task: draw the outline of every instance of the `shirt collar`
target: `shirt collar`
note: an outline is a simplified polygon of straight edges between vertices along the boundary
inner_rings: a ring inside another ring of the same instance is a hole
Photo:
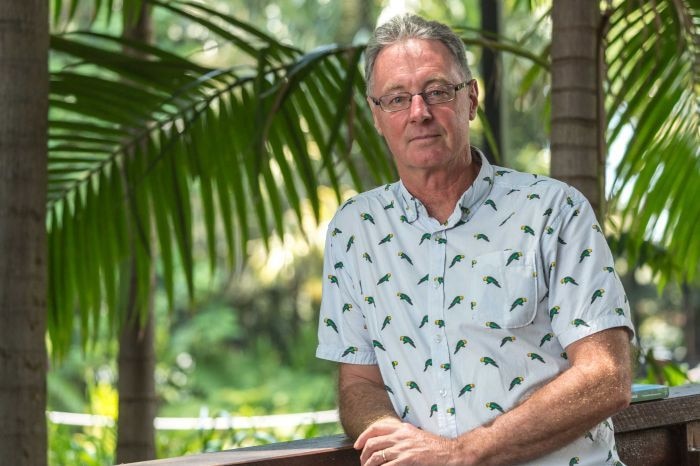
[[[490,193],[494,182],[494,169],[480,150],[474,147],[471,147],[473,162],[480,163],[481,166],[478,174],[474,181],[463,194],[457,204],[453,213],[448,220],[445,226],[450,227],[459,222],[467,222],[484,202]],[[410,193],[406,188],[402,180],[399,180],[398,187],[398,197],[404,220],[408,223],[412,223],[419,217],[419,212],[427,216],[427,211],[421,202]]]

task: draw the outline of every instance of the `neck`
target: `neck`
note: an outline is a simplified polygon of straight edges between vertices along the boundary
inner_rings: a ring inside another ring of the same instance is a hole
[[[423,171],[414,173],[401,174],[402,181],[407,190],[425,206],[429,215],[441,223],[445,223],[454,210],[457,203],[467,189],[472,185],[478,174],[480,167],[476,162],[473,157],[469,157],[467,162],[446,170]]]

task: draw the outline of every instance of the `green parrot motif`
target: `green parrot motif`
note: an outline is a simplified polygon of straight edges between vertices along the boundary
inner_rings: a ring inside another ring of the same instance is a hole
[[[387,183],[384,187],[384,190],[387,191],[390,189],[392,184],[391,183]]]
[[[346,247],[346,252],[348,252],[354,243],[355,237],[353,234],[348,240]]]
[[[594,442],[595,441],[591,432],[589,431],[585,434],[584,438],[588,439],[592,442]]]
[[[386,210],[394,208],[394,203],[393,199],[390,203],[382,207]]]
[[[394,394],[394,393],[390,386],[386,385],[384,385],[384,389],[389,393]]]
[[[580,213],[579,209],[575,209],[577,210],[574,210],[572,217],[577,217]]]
[[[562,245],[566,245],[567,244],[566,241],[565,241],[560,237],[558,237],[558,243]]]
[[[598,289],[592,294],[591,303],[591,304],[598,298],[602,298],[602,297],[605,292],[605,290],[601,288],[602,289]]]
[[[550,322],[552,321],[555,316],[559,314],[560,307],[558,306],[553,306],[549,311]]]
[[[413,305],[412,301],[410,297],[404,293],[399,292],[395,294],[399,297],[400,300],[406,301],[409,305]]]
[[[504,170],[499,170],[495,172],[496,176],[503,176],[505,174],[510,173],[510,171]]]
[[[553,234],[554,230],[552,227],[548,226],[545,229],[546,234],[550,235]]]
[[[342,313],[344,313],[351,310],[353,308],[352,304],[348,303],[345,303],[342,308]]]
[[[404,408],[403,412],[401,416],[401,419],[405,419],[406,417],[409,413],[409,407],[406,405]]]
[[[465,393],[470,392],[475,388],[475,384],[471,383],[467,384],[460,390],[458,397],[460,397],[465,394]]]
[[[331,284],[336,284],[338,287],[339,285],[339,283],[337,277],[334,275],[329,274],[328,276],[328,280],[329,278]]]
[[[552,208],[547,208],[549,209],[546,209],[543,215],[544,216],[550,216],[552,213]]]
[[[510,392],[515,386],[519,385],[524,381],[524,377],[520,376],[516,376],[510,383],[509,390]]]
[[[544,182],[547,180],[541,179],[536,181],[530,185],[531,187],[536,185],[542,182]],[[533,175],[536,177],[537,177],[537,175]]]
[[[505,218],[499,225],[499,227],[501,227],[516,213],[514,212],[513,212]]]
[[[497,211],[497,207],[494,201],[490,199],[488,199],[483,203],[486,205],[492,206],[491,207],[495,210],[493,211]]]
[[[342,353],[341,357],[344,357],[348,355],[349,354],[355,354],[359,348],[351,346],[347,348],[346,348],[344,352]]]
[[[595,224],[593,224],[592,227],[593,230],[599,233],[602,233],[602,231],[599,225]]]
[[[341,211],[342,210],[349,205],[355,202],[355,200],[356,199],[352,198],[348,200],[347,200],[345,204],[341,207]]]
[[[569,284],[569,283],[574,285],[579,286],[579,285],[574,278],[569,276],[564,276],[560,281],[561,284]]]
[[[403,252],[399,252],[398,255],[401,259],[405,260],[411,265],[413,265],[413,263],[411,259],[408,255]]]
[[[449,363],[444,363],[440,365],[440,368],[444,370],[445,371],[450,370],[451,364]]]
[[[332,319],[328,318],[324,318],[323,320],[326,326],[331,328],[337,333],[339,332],[335,323]]]
[[[480,240],[485,240],[486,242],[490,242],[488,236],[482,233],[478,233],[473,235],[475,239]]]
[[[393,369],[395,369],[399,364],[399,362],[395,360],[392,360],[391,363]]]
[[[454,226],[457,227],[467,224],[466,223],[464,220],[461,219],[457,222],[456,222]]]
[[[376,304],[374,298],[371,296],[365,296],[364,299],[369,305],[374,305],[372,306],[376,307]]]
[[[571,321],[572,325],[574,325],[575,327],[586,326],[584,327],[589,327],[589,325],[583,320],[578,318]]]
[[[526,196],[528,200],[539,199],[540,199],[540,197],[539,195],[535,193],[532,193]]]
[[[428,315],[424,315],[419,326],[419,328],[423,328],[428,322]]]
[[[439,284],[437,285],[442,285],[444,282],[444,277],[440,276],[436,277],[434,277],[434,280]]]
[[[425,361],[424,368],[424,372],[426,372],[427,371],[428,367],[432,367],[433,364],[432,359],[428,359]]]
[[[526,225],[522,225],[521,228],[525,234],[529,234],[533,236],[535,235],[535,233],[533,229],[530,226]]]
[[[461,254],[458,254],[453,258],[449,267],[450,268],[452,268],[455,264],[459,262],[465,258],[465,256]]]
[[[439,328],[444,328],[445,324],[444,320],[438,319],[434,321],[435,325]]]
[[[489,321],[485,323],[486,327],[493,329],[501,329],[500,325],[497,324],[497,323],[490,321]]]
[[[499,288],[501,288],[500,284],[494,277],[490,276],[486,276],[482,277],[482,279],[487,285],[492,284]]]
[[[362,256],[363,258],[364,259],[370,263],[372,263],[372,259],[370,255],[366,252],[364,252]]]
[[[619,461],[617,460],[613,462],[612,466],[625,466]]]
[[[580,460],[579,457],[572,457],[569,462],[569,466],[573,466],[579,463]],[[567,199],[568,200],[569,200],[568,196]]]
[[[611,460],[613,455],[611,450],[609,450],[608,453],[607,457],[605,463],[606,461],[606,464]]]
[[[437,244],[445,244],[447,243],[447,239],[445,238],[441,238],[441,237],[436,239]]]
[[[611,266],[604,266],[602,270],[607,272],[610,273],[614,273],[614,268]]]
[[[566,352],[562,352],[561,354],[560,352],[560,357],[562,357],[562,359],[568,360],[568,356]]]
[[[462,206],[460,206],[460,210],[461,210],[463,216],[469,216],[470,214],[470,209],[466,207]]]
[[[392,316],[388,315],[387,315],[384,320],[382,325],[381,330],[384,330],[387,325],[389,325],[392,319]]]
[[[331,233],[331,236],[335,237],[338,234],[342,234],[342,231],[336,227],[335,227]]]
[[[448,310],[460,303],[461,303],[464,298],[464,296],[456,296],[452,301],[448,308]]]
[[[523,256],[522,252],[513,252],[508,258],[506,264],[506,266],[509,266],[513,261],[518,260]]]
[[[494,184],[493,183],[493,181],[491,177],[487,176],[482,179],[487,182],[490,185]]]
[[[624,316],[625,314],[623,308],[619,308],[619,307],[614,309],[615,313],[620,316]]]
[[[453,407],[449,408],[446,411],[448,414],[453,415],[455,414],[455,408]]]
[[[432,417],[433,415],[433,413],[437,413],[438,409],[438,408],[437,404],[433,404],[430,409],[430,416],[428,417]]]
[[[523,297],[519,297],[521,298],[518,298],[513,302],[511,306],[510,311],[511,312],[518,306],[523,306],[526,301],[527,303],[527,298]]]
[[[521,189],[516,189],[514,188],[512,189],[506,194],[507,196],[515,192],[519,192],[520,190]]]
[[[487,356],[485,356],[480,358],[480,362],[481,362],[486,366],[491,365],[498,368],[499,367],[497,363],[491,358]]]
[[[462,339],[457,342],[454,353],[452,354],[457,354],[458,351],[466,346],[468,340]]]
[[[409,388],[409,390],[413,390],[414,389],[418,391],[420,393],[422,393],[417,383],[413,381],[408,381],[407,383],[406,381],[406,386],[410,387]]]
[[[360,216],[363,221],[368,221],[374,225],[375,223],[373,218],[371,214],[367,213],[361,213]]]
[[[381,245],[390,242],[391,240],[394,236],[392,233],[388,233],[384,238],[382,238],[378,244]]]
[[[340,269],[344,268],[344,265],[342,261],[341,261],[334,264],[334,269]]]
[[[405,215],[401,215],[400,217],[400,221],[403,223],[408,223],[408,219]]]
[[[429,280],[429,274],[425,274],[418,282],[417,285],[419,285]]]
[[[542,337],[539,347],[540,346],[541,348],[544,344],[545,343],[551,341],[554,335],[554,334],[550,332],[546,334]]]
[[[566,202],[570,207],[573,207],[574,205],[572,199],[568,196],[567,195]]]
[[[379,285],[381,284],[389,281],[391,276],[391,273],[386,273],[385,275],[381,277],[377,283],[377,285]]]
[[[431,237],[432,236],[431,233],[426,233],[422,235],[419,244],[419,246],[423,244],[422,243],[426,240],[429,240]]]
[[[607,429],[608,428],[610,431],[614,431],[614,430],[612,426],[608,420],[604,420],[603,423]]]
[[[382,344],[382,343],[376,340],[374,340],[372,341],[373,347],[380,349],[384,351],[386,351],[386,350]]]
[[[477,260],[472,260],[471,263],[471,268],[474,268],[477,263]]]
[[[527,355],[532,361],[537,360],[543,363],[545,363],[544,359],[538,354],[533,352],[529,353],[527,353]]]
[[[404,344],[408,344],[414,348],[416,348],[416,347],[413,341],[410,337],[406,336],[400,336],[399,340]]]
[[[477,302],[475,301],[471,301],[470,304],[470,310],[474,310],[476,308],[477,304]]]
[[[506,343],[510,342],[514,342],[516,339],[516,337],[514,336],[506,336],[501,340],[500,347],[503,347]]]
[[[581,263],[585,258],[590,257],[592,250],[591,248],[586,248],[581,252],[580,257],[579,263]]]
[[[551,263],[550,261],[548,272],[552,273],[551,272],[551,270],[556,267],[556,261],[552,261]]]
[[[501,406],[494,402],[489,402],[484,405],[492,411],[497,410],[501,412],[502,413],[504,413],[504,411],[501,407]]]

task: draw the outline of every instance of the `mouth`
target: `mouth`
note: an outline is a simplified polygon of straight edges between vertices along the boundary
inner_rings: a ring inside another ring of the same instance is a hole
[[[414,142],[427,141],[439,137],[439,135],[435,134],[428,134],[426,135],[414,136],[409,139],[409,142]]]

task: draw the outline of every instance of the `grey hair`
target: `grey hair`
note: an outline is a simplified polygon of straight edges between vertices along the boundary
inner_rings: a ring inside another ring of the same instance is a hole
[[[365,49],[365,73],[368,95],[373,85],[373,69],[378,55],[385,48],[396,43],[410,39],[437,40],[444,44],[449,50],[463,74],[466,80],[470,80],[472,75],[467,61],[465,48],[461,39],[445,24],[435,21],[429,21],[419,16],[411,14],[405,14],[394,17],[384,24],[376,28]]]

